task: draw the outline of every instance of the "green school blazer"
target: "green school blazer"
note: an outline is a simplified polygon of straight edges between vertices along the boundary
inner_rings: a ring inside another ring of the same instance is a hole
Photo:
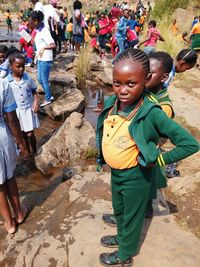
[[[129,131],[130,135],[135,141],[140,151],[138,158],[138,163],[143,167],[148,167],[148,165],[153,163],[156,166],[164,166],[171,163],[179,161],[199,151],[199,144],[195,138],[186,130],[174,121],[168,117],[162,110],[158,103],[156,103],[154,99],[152,99],[150,94],[144,92],[141,97],[142,97],[144,101],[142,106],[139,109],[136,115],[129,126]],[[108,114],[109,111],[113,106],[116,100],[116,96],[114,95],[109,97],[105,103],[103,111],[99,115],[97,123],[96,138],[96,142],[99,153],[97,160],[97,164],[101,165],[106,163],[103,157],[101,143],[102,143],[103,127],[103,123]],[[160,137],[165,138],[169,138],[171,142],[176,146],[169,151],[162,153],[160,151],[157,147]]]

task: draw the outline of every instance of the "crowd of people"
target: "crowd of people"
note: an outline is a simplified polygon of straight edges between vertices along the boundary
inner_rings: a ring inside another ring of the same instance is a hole
[[[82,11],[82,3],[78,0],[74,1],[72,15],[70,19],[66,8],[57,7],[57,0],[50,0],[49,5],[43,5],[39,0],[31,0],[35,7],[25,12],[21,11],[17,16],[21,21],[20,30],[21,34],[19,49],[8,48],[4,45],[0,45],[0,213],[4,220],[4,226],[7,232],[11,234],[16,233],[17,225],[23,222],[26,216],[26,209],[20,206],[17,184],[13,178],[13,174],[16,164],[17,152],[22,153],[25,158],[36,153],[36,139],[33,131],[40,126],[37,114],[39,108],[50,104],[54,100],[49,83],[49,75],[55,56],[62,51],[74,50],[79,53],[81,46],[87,45],[102,58],[106,60],[106,54],[111,52],[113,59],[113,89],[114,95],[108,98],[99,116],[97,124],[98,170],[106,163],[111,168],[112,200],[114,214],[104,214],[103,219],[106,223],[117,226],[117,235],[102,237],[101,244],[106,247],[118,247],[118,251],[100,254],[100,262],[105,266],[130,266],[132,262],[132,257],[137,254],[144,218],[152,218],[153,214],[152,200],[157,197],[157,189],[167,187],[166,175],[163,171],[164,166],[178,161],[191,155],[199,150],[199,144],[190,134],[173,120],[175,113],[168,92],[168,88],[176,73],[180,73],[192,68],[197,64],[198,54],[200,50],[200,21],[197,16],[192,23],[191,41],[186,39],[187,34],[183,33],[182,38],[191,47],[182,49],[173,61],[171,56],[164,51],[156,51],[157,41],[166,41],[156,27],[156,21],[151,18],[152,7],[149,0],[146,8],[140,0],[135,10],[131,10],[126,2],[120,4],[114,3],[110,9],[106,8],[103,12],[88,13],[84,15]],[[32,66],[37,63],[37,78],[45,93],[45,100],[39,105],[35,82],[25,71],[25,65]],[[167,138],[176,146],[171,151],[164,151],[162,147]],[[10,31],[12,31],[12,20],[8,9],[6,19]],[[148,26],[146,38],[140,38],[146,22]],[[173,29],[177,31],[176,21],[173,21]],[[144,44],[144,51],[138,49]],[[13,209],[14,217],[12,217],[11,208]]]

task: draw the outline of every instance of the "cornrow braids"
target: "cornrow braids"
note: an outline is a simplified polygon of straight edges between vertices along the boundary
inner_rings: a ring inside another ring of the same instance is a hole
[[[131,59],[133,61],[140,62],[143,68],[146,71],[147,75],[150,71],[150,68],[149,59],[147,55],[141,50],[140,49],[128,48],[120,53],[114,61],[114,65],[115,64],[119,62],[124,60]]]
[[[191,65],[195,65],[197,61],[197,55],[196,51],[189,49],[184,49],[180,51],[176,57],[177,62],[178,61],[180,60],[184,60],[187,64]]]
[[[155,59],[161,62],[162,64],[162,68],[165,73],[170,73],[172,69],[173,65],[173,60],[171,56],[167,53],[162,51],[157,51],[159,52],[152,52],[148,55],[149,57],[149,59]]]

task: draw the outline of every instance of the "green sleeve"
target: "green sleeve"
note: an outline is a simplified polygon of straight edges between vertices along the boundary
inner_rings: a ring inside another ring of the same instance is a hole
[[[152,112],[153,118],[152,116],[153,123],[160,137],[170,138],[171,143],[175,146],[172,150],[159,154],[156,164],[157,165],[162,166],[175,162],[179,161],[199,151],[199,144],[195,138],[186,130],[178,124],[173,120],[167,117],[167,115],[161,110],[153,109]]]

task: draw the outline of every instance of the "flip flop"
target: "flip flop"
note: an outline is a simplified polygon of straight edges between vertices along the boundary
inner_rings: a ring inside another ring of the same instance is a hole
[[[25,220],[27,215],[27,211],[28,211],[26,207],[22,207],[24,208],[21,208],[23,214],[22,218],[18,219],[20,218],[16,219],[16,223],[19,224],[23,223]]]
[[[5,224],[5,221],[4,223],[4,227],[8,234],[14,234],[16,231],[17,230],[16,226],[16,222],[13,218],[13,221],[14,225],[8,229],[7,228]]]

